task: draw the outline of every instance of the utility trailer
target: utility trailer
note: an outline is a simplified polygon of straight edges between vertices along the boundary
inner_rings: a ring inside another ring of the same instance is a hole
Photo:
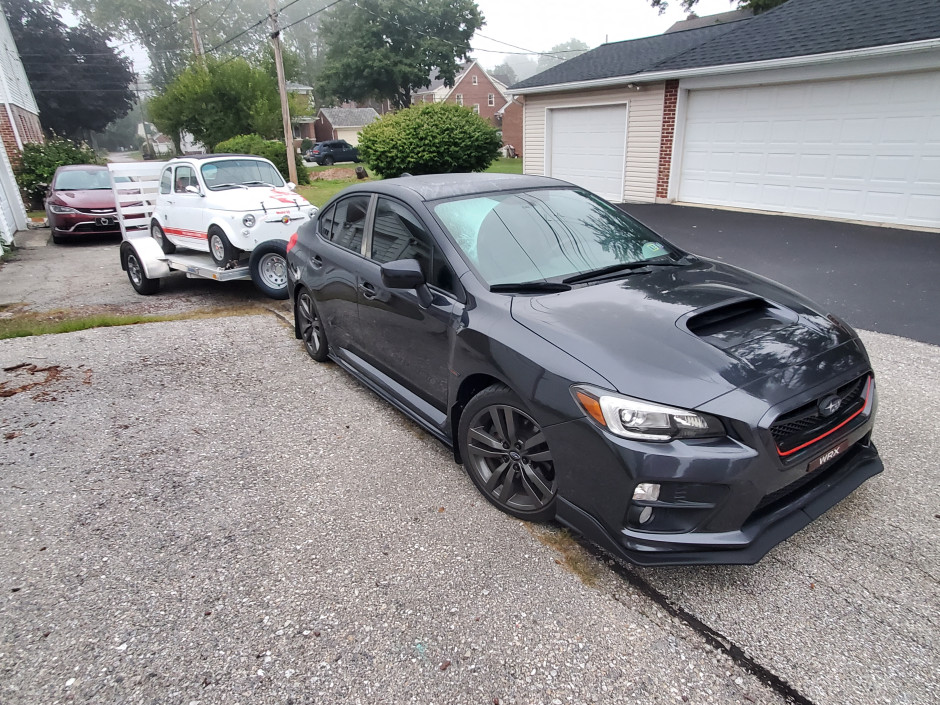
[[[160,188],[161,175],[169,162],[135,162],[131,163],[112,163],[108,165],[111,187],[115,197],[117,214],[122,234],[120,253],[121,265],[134,289],[141,295],[150,295],[159,292],[160,279],[180,271],[190,278],[206,278],[218,281],[253,280],[266,294],[275,298],[286,298],[286,270],[281,278],[279,271],[275,278],[284,280],[283,294],[263,279],[266,274],[270,275],[271,267],[267,265],[267,272],[262,268],[262,282],[252,275],[259,268],[246,259],[253,253],[241,252],[239,257],[221,266],[207,253],[192,251],[168,253],[157,239],[151,236]],[[281,253],[267,246],[264,252],[258,247],[257,254],[270,258]]]

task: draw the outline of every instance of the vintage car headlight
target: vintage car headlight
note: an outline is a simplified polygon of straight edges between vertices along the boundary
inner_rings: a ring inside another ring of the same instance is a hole
[[[242,220],[244,226],[248,228],[253,227],[256,223],[256,219],[254,215],[250,214],[246,214]]]
[[[706,414],[656,404],[586,386],[576,386],[571,389],[576,400],[593,420],[616,435],[632,439],[661,442],[682,438],[704,438],[725,436],[724,425],[716,418]]]
[[[70,207],[59,205],[54,204],[50,204],[49,207],[52,212],[58,214],[79,213],[76,209]]]

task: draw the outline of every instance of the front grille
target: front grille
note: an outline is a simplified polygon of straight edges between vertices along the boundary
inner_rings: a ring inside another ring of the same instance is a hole
[[[785,454],[824,435],[844,422],[863,407],[865,403],[864,392],[870,375],[866,374],[840,387],[836,390],[799,407],[778,417],[769,427],[779,452]],[[842,401],[839,409],[833,416],[823,417],[819,411],[820,401],[832,395],[836,396]]]
[[[115,215],[117,210],[113,208],[109,209],[97,209],[77,208],[76,210],[82,213],[87,214],[102,216],[109,215]]]

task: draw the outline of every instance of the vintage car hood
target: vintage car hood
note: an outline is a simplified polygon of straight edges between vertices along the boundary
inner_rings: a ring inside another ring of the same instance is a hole
[[[207,193],[207,206],[219,210],[245,212],[252,211],[266,211],[281,214],[302,209],[307,209],[311,206],[307,200],[298,194],[285,188],[257,187],[250,187],[246,189],[235,188]]]
[[[799,366],[805,370],[810,359],[833,359],[825,353],[845,344],[850,365],[868,364],[864,350],[851,329],[817,309],[813,304],[789,289],[758,276],[720,263],[696,259],[692,265],[658,268],[611,281],[582,286],[557,294],[513,297],[512,318],[606,377],[617,391],[643,399],[694,408],[725,393]],[[804,388],[824,380],[833,370],[819,369],[820,380],[804,371],[800,383]]]

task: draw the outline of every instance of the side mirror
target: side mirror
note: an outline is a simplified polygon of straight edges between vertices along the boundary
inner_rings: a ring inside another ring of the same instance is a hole
[[[292,182],[287,182],[286,186],[289,190],[294,191],[296,188],[296,184]]]
[[[421,306],[426,308],[431,304],[433,297],[426,283],[425,277],[417,260],[413,259],[403,259],[381,265],[381,277],[384,286],[391,289],[414,289],[418,296]]]
[[[191,185],[187,185],[184,190],[187,193],[199,195],[202,195],[200,190],[198,187]]]

